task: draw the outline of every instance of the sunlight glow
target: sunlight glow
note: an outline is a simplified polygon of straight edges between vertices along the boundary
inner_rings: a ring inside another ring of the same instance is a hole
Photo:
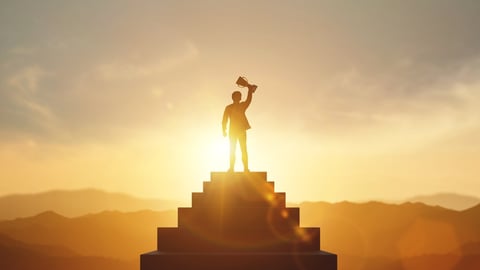
[[[199,165],[203,168],[203,170],[208,172],[211,171],[225,171],[228,169],[229,157],[229,142],[227,138],[220,137],[216,137],[216,138],[212,136],[213,139],[203,141],[207,142],[201,149],[199,154],[202,158]]]

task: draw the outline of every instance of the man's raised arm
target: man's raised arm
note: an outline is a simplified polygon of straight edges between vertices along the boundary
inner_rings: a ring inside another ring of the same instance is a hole
[[[247,109],[250,104],[252,100],[253,93],[254,93],[257,87],[256,85],[249,85],[248,88],[248,93],[247,98],[244,103]]]

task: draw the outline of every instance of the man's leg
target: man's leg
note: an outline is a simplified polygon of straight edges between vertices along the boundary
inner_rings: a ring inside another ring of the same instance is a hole
[[[233,172],[234,170],[235,165],[236,147],[236,143],[238,138],[236,134],[230,134],[229,139],[230,137],[230,163],[229,172]]]
[[[244,168],[244,171],[247,172],[249,171],[248,162],[248,156],[246,142],[246,131],[243,131],[243,132],[239,134],[238,138],[241,150],[242,156],[242,160]]]

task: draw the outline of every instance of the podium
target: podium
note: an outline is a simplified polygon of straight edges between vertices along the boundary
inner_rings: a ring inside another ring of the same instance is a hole
[[[285,270],[301,269],[306,270],[337,270],[337,255],[320,250],[320,228],[306,227],[299,227],[300,212],[298,207],[286,207],[286,193],[274,191],[274,182],[267,181],[267,172],[230,173],[226,172],[211,172],[211,180],[203,183],[203,192],[192,193],[192,208],[178,208],[178,227],[167,228],[163,227],[157,229],[157,250],[140,255],[141,270],[190,270],[197,269],[220,270],[264,270],[268,269]]]

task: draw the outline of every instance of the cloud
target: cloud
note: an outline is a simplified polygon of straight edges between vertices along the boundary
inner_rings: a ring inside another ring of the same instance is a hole
[[[199,52],[194,43],[190,41],[186,41],[182,44],[178,44],[178,48],[166,54],[164,52],[157,54],[154,59],[149,59],[149,63],[130,63],[128,55],[118,59],[114,62],[104,63],[99,64],[95,69],[95,71],[100,78],[107,80],[119,80],[140,79],[145,77],[162,75],[160,74],[167,72],[186,64],[194,59],[198,56]]]
[[[29,66],[16,71],[7,78],[0,91],[1,102],[0,111],[0,124],[2,133],[6,133],[9,137],[21,134],[25,136],[36,134],[42,136],[50,136],[54,132],[57,119],[55,115],[47,105],[43,103],[40,97],[41,85],[45,79],[54,77],[52,73],[38,66]]]
[[[79,56],[78,45],[71,41],[65,42],[68,46],[52,47],[49,42],[37,48],[34,54],[21,59],[12,54],[9,59],[13,64],[6,66],[0,75],[5,83],[0,91],[1,102],[0,133],[11,139],[24,137],[66,143],[70,141],[97,140],[111,140],[109,138],[124,137],[133,132],[164,127],[177,99],[182,96],[181,89],[193,89],[194,81],[182,86],[177,83],[185,84],[179,78],[191,76],[185,73],[185,69],[195,61],[199,54],[199,50],[193,42],[188,40],[153,40],[146,51],[130,50],[129,46],[114,46],[116,52],[105,55],[102,48],[83,51]],[[33,63],[40,62],[43,66]]]
[[[467,130],[478,130],[480,126],[480,79],[480,58],[466,61],[461,65],[430,68],[411,62],[407,65],[395,66],[386,66],[382,73],[372,73],[367,70],[352,69],[333,77],[319,86],[320,90],[300,114],[309,115],[305,123],[305,131],[334,145],[343,144],[350,152],[357,148],[361,151],[387,151],[421,147],[439,142],[458,133],[463,133]]]
[[[477,63],[473,60],[480,51],[480,37],[475,28],[480,22],[477,11],[480,4],[458,1],[427,1],[420,4],[413,1],[397,1],[387,4],[375,1],[360,5],[357,1],[307,1],[301,4],[293,3],[261,2],[252,7],[239,7],[233,0],[216,3],[183,5],[175,2],[157,2],[139,3],[106,1],[94,7],[80,3],[59,4],[49,0],[40,4],[32,1],[28,9],[15,2],[8,3],[1,14],[7,23],[0,26],[0,31],[10,38],[0,40],[0,54],[9,64],[2,67],[0,77],[3,83],[0,93],[0,129],[2,133],[56,140],[102,139],[142,130],[161,129],[166,130],[189,118],[193,110],[199,119],[215,110],[217,89],[228,85],[226,77],[239,72],[253,73],[259,79],[264,97],[261,113],[290,122],[317,136],[348,137],[354,133],[366,136],[395,133],[394,131],[423,130],[427,133],[463,126],[476,112],[476,96],[474,92]],[[206,96],[214,101],[202,102]],[[243,17],[247,9],[250,19]]]
[[[12,87],[18,92],[25,94],[33,94],[38,90],[38,86],[39,80],[51,74],[38,66],[32,66],[30,67],[26,67],[14,74],[7,80],[7,84]]]
[[[126,1],[111,1],[90,5],[83,3],[66,3],[60,4],[55,1],[47,1],[40,3],[33,1],[26,5],[11,1],[1,5],[0,16],[6,23],[0,24],[0,31],[5,38],[0,39],[0,55],[2,62],[0,69],[0,140],[6,143],[27,138],[45,142],[72,143],[87,141],[98,141],[109,142],[121,137],[131,137],[133,133],[164,127],[171,116],[171,104],[177,103],[177,91],[189,86],[178,86],[178,77],[191,77],[189,66],[199,57],[199,50],[194,41],[183,35],[169,30],[168,21],[171,15],[159,16],[157,8],[166,4],[146,3],[139,5]]]

